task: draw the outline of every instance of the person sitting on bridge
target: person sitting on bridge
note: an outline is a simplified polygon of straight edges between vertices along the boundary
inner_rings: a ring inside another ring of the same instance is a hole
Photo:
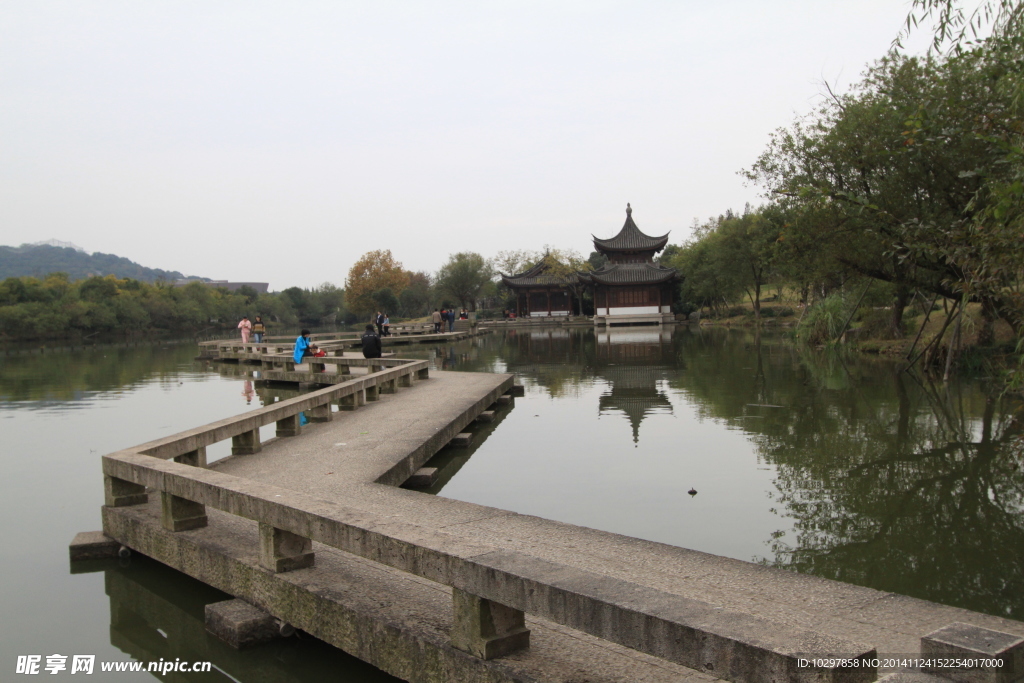
[[[302,329],[300,335],[296,340],[295,346],[293,354],[293,359],[295,363],[302,363],[305,357],[315,356],[318,351],[318,347],[310,343],[309,338],[310,333],[308,329]]]
[[[362,348],[364,358],[380,358],[382,355],[382,346],[380,337],[375,333],[373,325],[367,325],[364,333],[361,338]]]

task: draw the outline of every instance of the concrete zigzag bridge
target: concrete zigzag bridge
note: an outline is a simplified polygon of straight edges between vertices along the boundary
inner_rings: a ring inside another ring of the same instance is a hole
[[[206,606],[207,629],[236,646],[254,645],[295,628],[311,634],[391,674],[410,681],[857,681],[1024,680],[1024,623],[783,570],[432,495],[401,487],[413,477],[431,477],[423,465],[446,444],[468,440],[465,427],[514,408],[517,387],[512,374],[430,371],[425,360],[326,357],[298,366],[281,356],[263,361],[284,366],[280,378],[324,387],[238,416],[104,456],[103,531],[79,534],[71,546],[72,560],[130,551],[146,555],[236,598]],[[943,666],[949,659],[1001,659],[1001,666],[967,671]],[[894,658],[922,657],[935,666],[929,672],[895,672]],[[232,456],[207,465],[206,447],[231,439]],[[259,428],[276,423],[276,438],[261,443]],[[352,444],[339,459],[337,445]]]

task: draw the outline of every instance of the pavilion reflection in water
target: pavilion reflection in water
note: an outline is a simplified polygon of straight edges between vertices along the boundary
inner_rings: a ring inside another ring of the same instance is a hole
[[[660,382],[667,381],[675,360],[672,344],[672,329],[660,328],[610,328],[597,332],[595,374],[609,382],[610,388],[599,397],[599,415],[622,413],[631,425],[634,443],[638,445],[641,422],[648,416],[654,414],[672,414],[673,408],[668,395],[658,387]]]
[[[652,414],[672,414],[673,406],[666,392],[662,388],[678,366],[673,346],[673,328],[651,327],[610,328],[574,333],[564,329],[547,329],[520,331],[510,335],[511,348],[507,370],[546,388],[553,395],[564,395],[577,392],[584,387],[599,384],[606,386],[598,401],[599,415],[623,415],[630,424],[634,443],[638,444],[641,422]]]

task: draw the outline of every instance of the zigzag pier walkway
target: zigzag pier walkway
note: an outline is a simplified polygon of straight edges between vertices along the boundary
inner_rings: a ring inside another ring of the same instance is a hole
[[[426,361],[377,358],[374,367],[350,366],[350,374],[313,367],[277,370],[312,376],[335,375],[323,388],[234,417],[104,456],[103,530],[72,543],[72,558],[116,552],[121,546],[155,559],[236,598],[207,606],[207,629],[235,645],[253,644],[297,627],[394,675],[409,681],[757,681],[864,681],[1019,680],[1024,672],[1024,623],[712,555],[432,495],[408,487],[435,452],[470,439],[464,430],[475,421],[498,421],[514,407],[512,374],[431,372]],[[888,674],[886,658],[897,656],[1002,657],[1004,668],[973,672],[974,678],[941,678],[957,671],[940,669],[931,674]],[[207,464],[206,447],[231,438],[233,456]],[[276,424],[276,437],[262,441],[259,428]]]
[[[290,354],[295,342],[295,337],[275,336],[266,338],[262,343],[249,342],[243,343],[240,339],[212,340],[199,342],[200,354],[196,359],[203,360],[237,362],[261,362],[266,355]],[[381,338],[382,346],[403,346],[413,344],[442,343],[457,341],[491,332],[483,327],[466,325],[466,321],[456,321],[464,324],[453,332],[433,333],[433,324],[416,324],[391,327],[390,334]],[[331,355],[336,354],[341,355],[344,351],[361,347],[360,335],[353,333],[322,333],[309,335],[312,341]]]

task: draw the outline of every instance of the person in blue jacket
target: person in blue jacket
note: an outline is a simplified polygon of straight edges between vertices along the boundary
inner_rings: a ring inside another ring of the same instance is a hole
[[[296,340],[293,355],[294,363],[303,363],[303,357],[312,356],[316,347],[310,344],[309,337],[310,333],[308,329],[302,329],[300,335]]]

